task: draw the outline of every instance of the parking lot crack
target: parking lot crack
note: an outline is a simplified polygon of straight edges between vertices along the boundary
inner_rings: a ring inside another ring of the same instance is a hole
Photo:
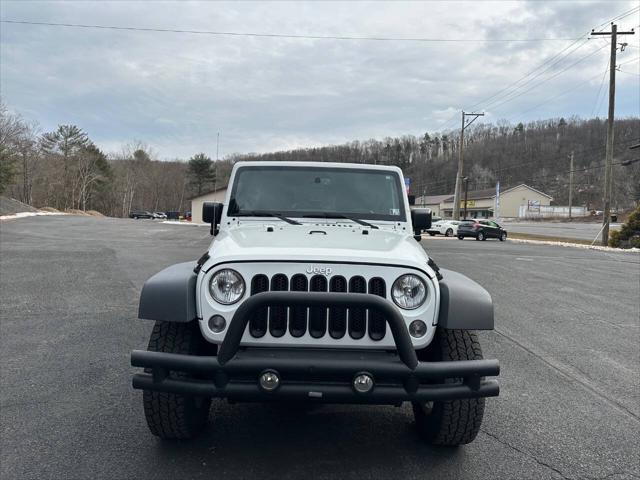
[[[603,400],[620,412],[638,422],[640,422],[640,418],[636,414],[614,399],[611,398],[594,386],[586,379],[581,378],[564,365],[560,365],[556,362],[551,361],[516,339],[495,327],[494,332],[504,338],[510,341],[530,354],[536,357],[542,362],[562,375],[572,380],[580,385],[584,388]]]
[[[574,477],[567,477],[563,472],[549,464],[539,459],[534,455],[511,444],[501,439],[497,436],[483,429],[480,430],[486,435],[500,443],[515,451],[532,459],[536,463],[541,466],[545,467],[559,475],[562,478],[566,480],[573,480]]]

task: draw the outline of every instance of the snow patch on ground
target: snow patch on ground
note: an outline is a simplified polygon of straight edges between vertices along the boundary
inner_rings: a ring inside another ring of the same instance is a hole
[[[507,240],[511,242],[526,243],[542,245],[547,245],[577,248],[613,252],[636,253],[640,253],[640,249],[636,248],[627,249],[623,249],[594,245],[592,246],[590,245],[564,242],[550,241],[539,240],[521,239],[517,239],[511,238]]]
[[[165,220],[160,223],[167,224],[175,225],[192,226],[210,226],[208,225],[210,224],[185,221],[169,220]]]
[[[18,212],[14,214],[0,216],[0,220],[11,220],[21,218],[37,216],[61,215],[67,215],[67,213],[61,212],[43,212],[37,211],[39,212]]]

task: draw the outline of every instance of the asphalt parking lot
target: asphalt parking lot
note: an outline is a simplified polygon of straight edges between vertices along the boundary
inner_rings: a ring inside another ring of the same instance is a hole
[[[592,241],[597,238],[599,240],[599,234],[602,228],[602,224],[595,222],[588,223],[576,221],[577,222],[505,222],[501,225],[511,233],[518,233],[567,238]],[[610,226],[611,230],[620,230],[621,224],[613,222]],[[598,240],[595,244],[599,244]]]
[[[25,218],[0,224],[0,417],[1,431],[0,474],[1,479],[259,478],[422,479],[630,479],[640,477],[640,255],[495,241],[423,240],[424,245],[441,267],[458,270],[481,283],[494,297],[497,330],[479,333],[486,357],[501,360],[501,397],[488,400],[482,431],[474,443],[456,449],[436,448],[420,444],[413,430],[410,407],[325,406],[307,412],[274,405],[216,403],[211,411],[210,426],[203,436],[190,443],[163,443],[148,433],[142,411],[141,394],[130,387],[129,351],[145,347],[153,324],[136,319],[138,294],[145,279],[167,265],[199,258],[211,240],[205,227],[168,225],[154,222],[71,216]]]

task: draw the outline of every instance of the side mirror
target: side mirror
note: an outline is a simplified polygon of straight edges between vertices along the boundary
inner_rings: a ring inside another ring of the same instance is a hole
[[[430,209],[422,208],[411,209],[411,218],[414,231],[414,238],[419,241],[422,239],[421,235],[422,231],[430,228],[432,223],[432,214]]]
[[[222,218],[223,204],[216,202],[204,202],[203,204],[202,217],[204,222],[211,224],[211,229],[210,231],[211,235],[216,235],[220,232],[218,226]]]

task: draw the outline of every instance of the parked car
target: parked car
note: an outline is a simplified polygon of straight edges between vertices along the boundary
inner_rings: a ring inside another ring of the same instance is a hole
[[[185,213],[185,220],[190,221],[192,221],[192,213],[193,212],[189,211]]]
[[[467,237],[472,237],[478,240],[485,240],[488,238],[496,238],[504,242],[507,238],[507,231],[495,222],[488,220],[468,220],[466,221],[462,221],[458,227],[457,234],[458,239],[462,240]]]
[[[159,219],[167,219],[167,215],[163,212],[153,212],[154,218]]]
[[[449,237],[453,236],[457,234],[458,226],[461,222],[454,220],[440,220],[433,223],[431,227],[426,231],[432,236],[439,234]]]
[[[156,218],[153,213],[146,211],[132,211],[129,216],[130,218],[135,219],[152,219]]]

